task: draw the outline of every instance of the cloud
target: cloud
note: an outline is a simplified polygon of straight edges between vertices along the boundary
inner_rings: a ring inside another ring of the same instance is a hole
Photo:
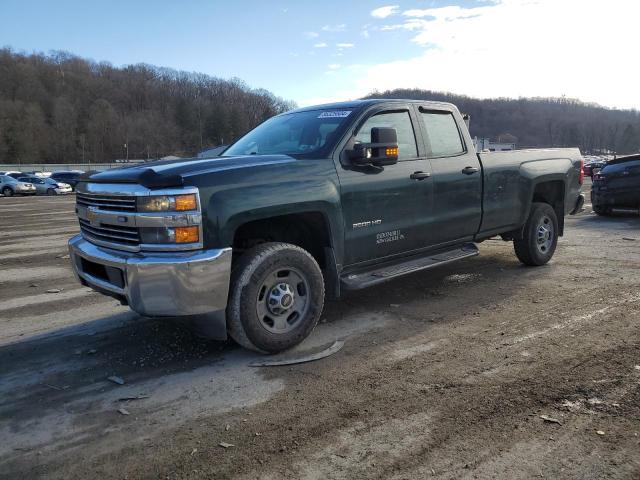
[[[342,66],[339,64],[335,63],[333,64],[329,64],[327,67],[331,70],[336,70],[340,68]]]
[[[465,8],[458,6],[448,6],[443,7],[424,9],[413,9],[402,12],[402,15],[408,17],[416,17],[420,18],[429,17],[436,19],[452,20],[477,16],[486,13],[494,7],[492,6],[488,6]]]
[[[305,31],[307,32],[303,32],[303,34],[306,38],[311,39],[316,38],[320,35],[316,32],[310,31]]]
[[[402,30],[414,31],[415,30],[422,30],[427,28],[428,22],[427,20],[419,19],[409,19],[400,24],[385,25],[380,28],[381,31]]]
[[[352,43],[339,43],[335,45],[340,49],[353,48],[355,45]]]
[[[334,25],[327,25],[323,26],[321,30],[327,32],[342,32],[346,31],[346,24],[338,24]]]
[[[611,107],[640,109],[640,97],[637,93],[637,79],[630,72],[635,71],[632,45],[637,45],[637,19],[640,14],[640,4],[623,0],[609,0],[605,3],[575,0],[501,0],[469,8],[453,7],[431,8],[403,12],[404,21],[386,26],[386,30],[407,31],[407,40],[425,48],[421,54],[386,63],[364,66],[357,75],[339,76],[340,84],[327,84],[325,101],[358,98],[371,92],[397,88],[418,88],[459,93],[482,98],[499,97],[566,96],[599,103]],[[611,26],[611,33],[602,31]]]
[[[398,12],[399,6],[397,5],[388,5],[390,6],[385,6],[374,9],[370,13],[372,17],[383,19],[395,14]]]
[[[314,48],[324,48],[328,47],[328,44],[324,42],[320,42],[313,45]]]

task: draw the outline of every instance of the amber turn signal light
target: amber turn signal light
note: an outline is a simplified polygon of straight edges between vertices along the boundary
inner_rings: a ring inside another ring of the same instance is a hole
[[[195,243],[199,241],[199,228],[196,226],[189,226],[187,227],[177,227],[174,229],[175,239],[175,243]]]
[[[386,156],[398,156],[399,150],[399,148],[397,147],[388,147],[390,148],[386,148],[385,152]]]
[[[179,211],[196,210],[197,206],[196,195],[194,194],[190,194],[188,195],[179,195],[175,197],[175,210]]]

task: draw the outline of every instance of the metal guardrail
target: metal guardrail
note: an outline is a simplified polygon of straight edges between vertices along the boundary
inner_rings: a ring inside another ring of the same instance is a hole
[[[36,163],[30,164],[0,164],[0,171],[33,171],[52,172],[64,170],[81,170],[85,171],[92,170],[96,170],[100,171],[133,164],[144,163],[143,161],[131,161],[129,162],[94,163],[61,164],[40,164]]]

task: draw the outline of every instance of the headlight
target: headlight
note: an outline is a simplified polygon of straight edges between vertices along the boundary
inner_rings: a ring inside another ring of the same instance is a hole
[[[143,212],[183,211],[196,210],[197,208],[197,200],[195,194],[188,194],[186,195],[166,195],[158,196],[138,197],[137,202],[137,207],[138,211]]]
[[[144,228],[140,230],[142,243],[147,244],[160,244],[183,243],[195,243],[199,242],[199,226],[188,226],[186,227],[170,227]]]

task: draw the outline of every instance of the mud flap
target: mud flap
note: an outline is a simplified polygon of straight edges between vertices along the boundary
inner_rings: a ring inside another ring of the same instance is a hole
[[[580,194],[577,199],[574,208],[570,213],[570,215],[574,215],[581,212],[583,209],[585,198],[583,194]]]
[[[186,317],[185,324],[197,335],[210,340],[226,341],[228,339],[226,321],[226,314],[224,310],[205,314]]]

